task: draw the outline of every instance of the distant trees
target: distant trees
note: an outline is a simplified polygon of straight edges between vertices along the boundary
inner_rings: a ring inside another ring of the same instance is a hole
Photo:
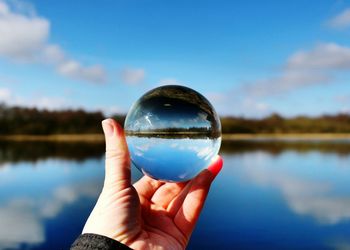
[[[350,115],[346,114],[329,115],[325,115],[318,117],[313,117],[299,116],[291,118],[284,118],[277,114],[273,114],[265,118],[259,119],[253,119],[238,117],[225,117],[221,118],[222,128],[222,133],[251,133],[255,134],[260,133],[328,133],[350,133]]]
[[[10,107],[0,104],[0,135],[21,134],[47,135],[50,134],[73,134],[96,133],[101,133],[101,121],[106,118],[102,112],[90,112],[82,110],[62,110],[58,111],[40,110],[34,108],[14,107]],[[221,117],[222,133],[251,133],[255,134],[260,133],[350,133],[350,115],[346,114],[329,115],[325,115],[318,117],[313,117],[299,116],[291,118],[285,118],[277,114],[273,114],[269,116],[261,119],[256,119],[240,117]],[[124,125],[125,115],[116,115],[112,117],[122,125]],[[198,128],[191,128],[186,131],[198,131]],[[206,132],[206,127],[200,132]]]
[[[81,110],[67,110],[57,111],[39,110],[35,108],[9,107],[0,104],[0,135],[9,134],[35,134],[39,135],[54,134],[98,133],[101,131],[100,124],[101,120],[104,119],[104,115],[100,112],[88,112]]]

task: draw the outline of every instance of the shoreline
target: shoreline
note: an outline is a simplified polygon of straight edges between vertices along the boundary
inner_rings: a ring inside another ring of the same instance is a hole
[[[346,140],[350,140],[350,133],[341,133],[337,134],[333,133],[329,133],[301,134],[296,133],[292,134],[222,134],[222,141],[323,141]],[[93,143],[104,142],[104,136],[101,134],[59,134],[55,135],[0,135],[0,141],[41,141],[64,142],[89,142]]]

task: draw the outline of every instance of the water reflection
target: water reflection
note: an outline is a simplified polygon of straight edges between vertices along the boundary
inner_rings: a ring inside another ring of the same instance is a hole
[[[21,161],[34,162],[45,159],[52,158],[56,158],[75,161],[82,161],[86,159],[93,158],[97,159],[102,157],[104,152],[104,144],[99,142],[94,143],[88,142],[79,142],[75,143],[67,142],[47,142],[43,141],[31,142],[9,141],[0,141],[0,165],[9,162],[17,162]]]
[[[347,249],[350,245],[349,238],[350,224],[350,144],[346,142],[321,143],[291,142],[230,142],[224,141],[221,153],[224,157],[225,165],[223,171],[213,185],[204,210],[190,243],[188,249]],[[104,171],[104,144],[37,143],[0,142],[0,249],[68,249],[70,244],[81,231],[84,223],[94,204],[102,186]],[[142,175],[133,167],[134,180]]]
[[[76,235],[80,232],[82,223],[89,211],[92,207],[101,189],[103,174],[101,167],[102,161],[90,159],[83,162],[75,163],[65,160],[51,160],[41,160],[34,163],[24,162],[7,164],[0,172],[0,216],[1,220],[0,235],[0,249],[34,249],[36,245],[40,249],[66,249],[68,241],[72,241]],[[71,216],[65,215],[62,221],[62,214],[67,214],[67,209],[71,209],[77,206],[82,209],[82,218],[72,220]],[[56,245],[54,241],[48,242],[50,239],[50,230],[57,235],[64,238]],[[66,231],[70,234],[67,238],[63,237]],[[60,221],[64,222],[62,226]]]
[[[105,148],[103,142],[80,142],[76,143],[68,142],[46,142],[42,141],[34,142],[4,141],[0,141],[0,167],[6,163],[20,162],[21,161],[34,162],[41,160],[53,158],[77,161],[77,162],[92,158],[99,159],[103,156]],[[233,155],[250,152],[262,151],[274,155],[278,155],[286,151],[293,151],[303,153],[314,151],[346,156],[350,154],[350,143],[346,143],[341,141],[327,142],[311,142],[313,143],[302,141],[227,141],[223,140],[220,152]]]
[[[346,156],[350,154],[350,141],[344,140],[323,141],[321,140],[306,141],[302,140],[292,140],[288,141],[280,140],[242,140],[238,141],[222,140],[221,152],[225,153],[234,154],[240,154],[238,153],[261,151],[274,155],[278,155],[283,153],[286,151],[292,151],[300,153],[306,153],[311,151],[315,151],[319,152]]]
[[[96,187],[97,185],[93,186],[92,183],[82,183],[73,185],[59,186],[48,192],[42,197],[38,198],[29,196],[16,197],[8,200],[0,206],[0,216],[2,223],[0,229],[0,249],[13,248],[17,248],[21,245],[25,244],[36,245],[45,241],[45,236],[44,221],[50,219],[55,218],[66,206],[75,202],[83,197],[94,198],[98,195],[99,191]]]
[[[339,159],[335,158],[328,158],[326,162],[318,162],[319,165],[305,165],[301,163],[294,162],[299,165],[287,165],[283,162],[292,162],[297,155],[293,154],[285,154],[277,159],[265,153],[255,153],[243,158],[242,163],[244,170],[251,181],[259,185],[266,187],[272,187],[278,189],[281,193],[292,211],[300,215],[306,215],[311,216],[316,219],[319,223],[326,224],[336,224],[350,219],[350,188],[342,186],[341,181],[347,182],[350,178],[350,171],[341,171],[341,169],[335,172],[333,168],[339,165]],[[308,168],[306,171],[313,174],[307,175],[300,168]],[[307,158],[313,158],[315,155],[310,154]],[[319,154],[316,158],[322,158]],[[312,161],[317,163],[316,159]],[[327,178],[328,174],[332,176]]]

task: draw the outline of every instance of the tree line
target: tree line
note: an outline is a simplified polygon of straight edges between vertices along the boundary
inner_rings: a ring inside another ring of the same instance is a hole
[[[0,135],[26,134],[37,135],[62,134],[76,134],[97,133],[101,133],[101,121],[106,118],[102,112],[88,112],[81,109],[75,110],[60,110],[54,111],[44,110],[40,110],[36,108],[14,107],[9,107],[5,105],[0,105]],[[119,122],[123,122],[124,116],[117,116],[115,117]]]
[[[5,105],[0,105],[0,135],[27,134],[39,135],[58,134],[73,134],[102,133],[101,126],[101,122],[106,116],[101,112],[89,112],[81,109],[75,110],[58,110],[54,111],[46,110],[40,110],[35,108],[15,107],[9,107]],[[267,117],[259,119],[240,117],[221,117],[222,133],[245,133],[249,134],[268,133],[350,133],[350,114],[325,115],[316,117],[299,116],[290,118],[286,118],[277,114],[273,114]],[[113,118],[123,125],[125,119],[125,115],[114,115]]]
[[[350,133],[350,115],[346,114],[324,115],[316,117],[298,116],[290,118],[285,118],[277,114],[273,114],[267,117],[259,119],[252,119],[240,117],[225,117],[221,118],[222,128],[222,133],[247,133],[251,134],[266,133],[271,133],[275,134],[282,133]]]

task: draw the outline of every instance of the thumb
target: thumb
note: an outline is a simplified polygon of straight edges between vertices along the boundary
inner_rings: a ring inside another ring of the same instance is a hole
[[[115,121],[110,118],[102,121],[102,125],[105,137],[106,147],[105,174],[104,188],[112,188],[115,192],[123,190],[131,185],[130,160],[129,154],[123,130],[119,124]]]

